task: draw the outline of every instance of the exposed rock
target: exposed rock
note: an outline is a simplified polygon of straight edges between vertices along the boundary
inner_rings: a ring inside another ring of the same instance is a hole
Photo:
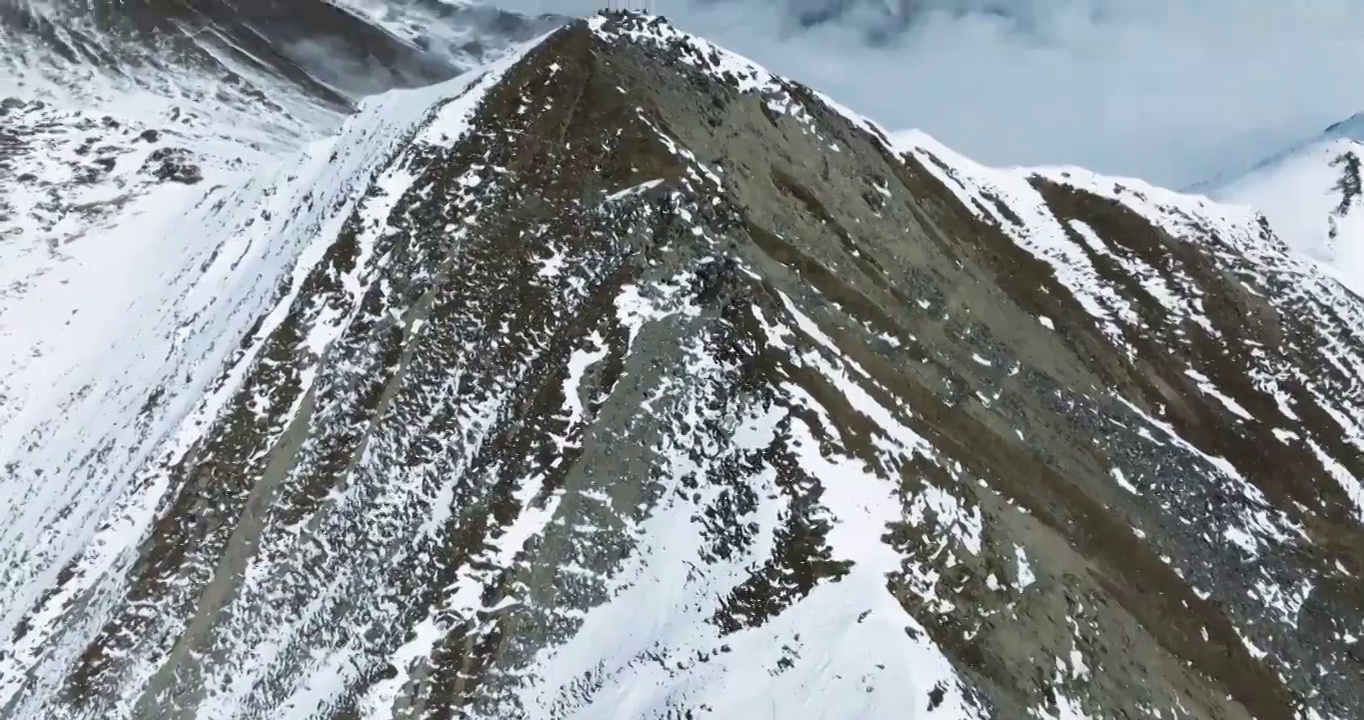
[[[150,172],[156,179],[163,181],[171,181],[187,184],[194,184],[203,180],[202,170],[194,163],[192,153],[182,148],[159,148],[150,154],[144,167],[144,171]]]

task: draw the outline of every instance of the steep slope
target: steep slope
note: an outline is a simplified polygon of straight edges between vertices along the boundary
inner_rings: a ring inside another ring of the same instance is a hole
[[[1249,205],[1263,212],[1278,235],[1296,249],[1319,261],[1357,293],[1364,294],[1364,187],[1361,175],[1361,164],[1364,160],[1364,116],[1355,116],[1328,128],[1318,138],[1272,157],[1245,172],[1195,188],[1221,201]]]
[[[332,134],[364,93],[451,77],[461,61],[505,55],[512,40],[527,33],[534,21],[507,13],[493,13],[498,22],[466,23],[479,16],[479,7],[429,24],[482,42],[478,55],[461,58],[417,46],[364,16],[320,0],[235,4],[210,0],[17,0],[0,4],[0,344],[0,420],[8,437],[21,436],[24,421],[60,389],[51,379],[77,367],[110,327],[118,327],[128,309],[99,302],[105,296],[133,301],[138,284],[175,271],[181,253],[212,253],[223,239],[214,229],[175,238],[170,251],[143,253],[163,240],[153,232],[208,196],[231,195],[223,187],[251,186],[278,171],[278,157]]]
[[[15,438],[56,389],[52,379],[78,367],[110,328],[118,326],[127,308],[99,302],[101,296],[133,303],[141,282],[158,282],[160,273],[179,272],[179,253],[214,252],[215,245],[195,245],[201,237],[179,237],[169,249],[146,254],[160,239],[153,232],[220,187],[247,183],[258,168],[267,178],[276,166],[275,157],[332,133],[365,88],[355,85],[345,89],[325,84],[316,70],[320,56],[300,51],[306,44],[339,46],[325,62],[367,66],[364,78],[387,77],[368,89],[385,90],[397,83],[424,84],[454,74],[454,68],[358,17],[320,0],[284,3],[251,3],[242,8],[206,0],[16,0],[0,3],[0,339],[0,418],[7,439]],[[204,243],[223,240],[212,231],[204,231]]]
[[[303,154],[255,169],[242,181],[210,187],[173,183],[123,203],[116,222],[64,247],[61,261],[44,265],[3,305],[0,322],[6,350],[24,348],[32,352],[8,354],[0,412],[0,460],[6,469],[0,500],[5,519],[0,552],[0,612],[7,636],[0,648],[0,700],[12,702],[29,664],[44,655],[59,659],[62,648],[28,609],[39,606],[57,612],[69,602],[100,604],[99,598],[88,596],[142,539],[167,488],[158,468],[187,452],[233,388],[233,373],[219,373],[249,349],[239,345],[275,303],[288,296],[334,238],[341,221],[435,98],[416,91],[372,103],[334,139],[311,144]]]
[[[1288,250],[1253,212],[1069,168],[1006,172],[978,166],[916,133],[892,137],[820,96],[652,18],[616,14],[573,25],[480,72],[373,102],[334,141],[282,162],[276,177],[224,190],[190,219],[220,234],[147,302],[146,332],[113,338],[108,361],[122,369],[69,380],[65,419],[33,427],[24,448],[5,447],[0,568],[0,717],[939,718],[1353,718],[1364,712],[1358,630],[1364,623],[1364,427],[1364,304]]]

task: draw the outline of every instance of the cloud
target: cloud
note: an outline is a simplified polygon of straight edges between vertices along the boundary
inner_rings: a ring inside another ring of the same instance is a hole
[[[981,161],[997,164],[1079,164],[1106,173],[1134,175],[1177,187],[1264,156],[1364,108],[1364,3],[1357,0],[1312,0],[1308,2],[1251,2],[1247,0],[912,0],[921,11],[903,36],[877,47],[853,26],[879,16],[863,13],[851,24],[801,29],[784,9],[821,0],[657,0],[660,11],[682,28],[700,33],[777,71],[814,86],[893,129],[917,127]],[[585,14],[595,9],[593,0],[493,0],[513,9]]]

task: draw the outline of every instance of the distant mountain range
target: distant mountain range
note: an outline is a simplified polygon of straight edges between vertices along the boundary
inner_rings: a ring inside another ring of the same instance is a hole
[[[1219,200],[1252,206],[1266,215],[1277,234],[1297,250],[1320,262],[1355,292],[1364,295],[1364,193],[1361,186],[1361,165],[1364,161],[1364,114],[1357,114],[1327,128],[1317,136],[1267,158],[1248,169],[1229,174],[1191,189]]]
[[[1351,288],[1361,188],[1356,120],[1207,191],[1232,203],[1069,167],[984,167],[918,131],[890,132],[815,91],[650,15],[525,18],[464,3],[180,0],[79,3],[9,1],[0,17],[0,720],[600,720],[1110,720],[1353,720],[1364,715],[1364,299]]]

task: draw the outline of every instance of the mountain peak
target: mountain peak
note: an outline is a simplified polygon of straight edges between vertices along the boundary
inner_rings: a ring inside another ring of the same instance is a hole
[[[1276,233],[1294,249],[1317,261],[1357,293],[1364,294],[1364,197],[1361,193],[1361,164],[1364,160],[1364,112],[1333,124],[1312,140],[1275,155],[1228,179],[1221,179],[1202,188],[1211,198],[1248,205],[1265,214]]]
[[[1364,142],[1364,111],[1353,115],[1328,127],[1323,131],[1323,135],[1329,137],[1342,137]]]
[[[1363,427],[1364,311],[1359,300],[1291,256],[1251,212],[1071,168],[1029,170],[984,168],[915,132],[892,137],[829,99],[649,15],[611,12],[571,24],[495,62],[437,85],[374,96],[331,137],[237,181],[176,188],[192,201],[181,213],[139,205],[129,269],[151,264],[138,303],[116,292],[39,318],[58,341],[110,324],[87,355],[109,365],[44,384],[52,355],[16,353],[5,387],[25,410],[0,428],[0,718],[162,718],[757,718],[1214,717],[1283,720],[1363,711],[1352,630],[1361,625]]]

